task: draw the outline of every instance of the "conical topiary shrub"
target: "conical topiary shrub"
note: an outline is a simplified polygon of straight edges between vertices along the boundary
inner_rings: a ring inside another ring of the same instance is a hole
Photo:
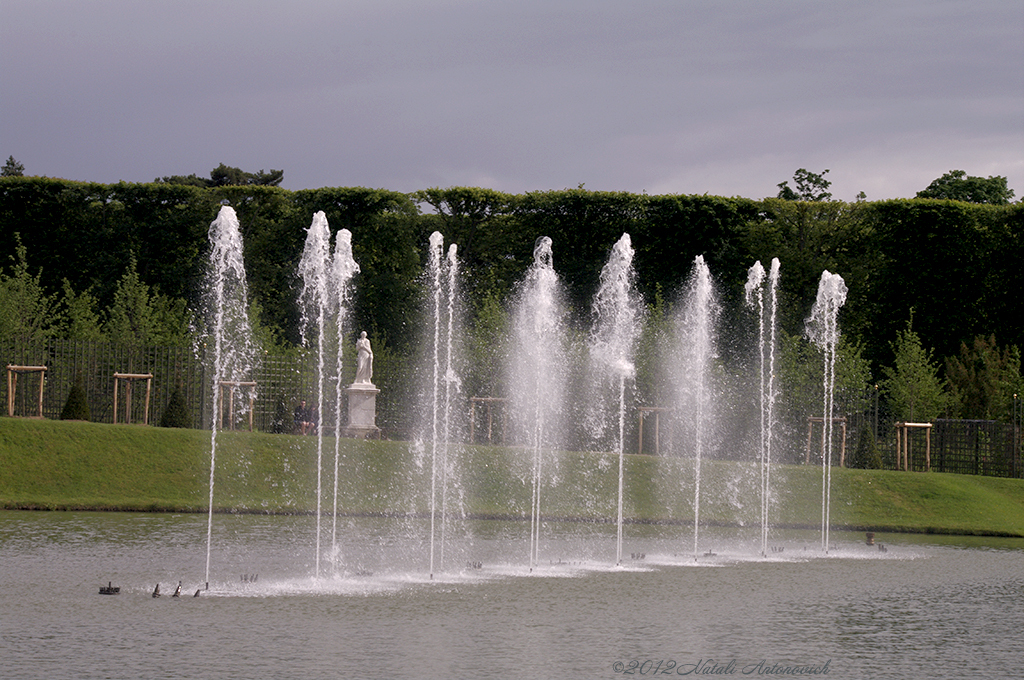
[[[191,427],[191,418],[187,406],[183,392],[178,384],[173,390],[159,424],[162,427],[188,428]]]
[[[864,469],[881,469],[884,465],[874,437],[868,428],[863,428],[859,437],[857,445],[848,467]]]
[[[66,402],[60,415],[60,420],[74,420],[91,421],[91,416],[83,380],[79,374],[76,379],[71,388]]]

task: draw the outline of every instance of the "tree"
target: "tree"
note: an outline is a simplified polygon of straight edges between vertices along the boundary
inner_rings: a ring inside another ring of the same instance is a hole
[[[66,277],[63,281],[63,296],[59,302],[57,318],[58,331],[61,336],[67,339],[93,341],[101,340],[103,336],[99,315],[97,311],[98,302],[89,289],[79,294],[75,293]]]
[[[195,174],[166,176],[155,180],[157,183],[197,186],[206,188],[228,186],[279,186],[283,179],[284,171],[271,169],[269,172],[262,169],[254,173],[247,172],[235,167],[221,163],[211,171],[209,180]]]
[[[189,412],[185,397],[180,384],[175,384],[164,412],[159,423],[159,427],[176,428],[187,428],[191,427],[191,416]]]
[[[924,422],[931,421],[940,415],[946,406],[947,398],[938,375],[937,366],[933,363],[931,350],[924,348],[918,336],[912,329],[912,318],[904,331],[900,331],[893,346],[896,364],[892,367],[884,367],[883,371],[886,377],[882,384],[892,406],[895,417],[900,420]]]
[[[53,327],[53,298],[45,293],[41,281],[41,270],[33,276],[29,271],[26,248],[21,242],[19,235],[15,233],[16,255],[11,258],[13,262],[13,273],[9,275],[0,273],[0,337],[28,336],[33,339],[51,336]]]
[[[247,185],[278,186],[283,179],[284,170],[272,170],[266,172],[262,169],[256,173],[249,173],[235,167],[227,166],[222,163],[211,172],[211,181],[210,186],[242,186]]]
[[[108,308],[104,324],[104,331],[111,341],[134,345],[185,345],[189,340],[192,317],[184,301],[154,292],[139,277],[134,253],[130,258],[128,267],[118,283],[111,306]]]
[[[832,195],[828,190],[832,183],[823,177],[830,171],[826,169],[820,174],[812,173],[801,167],[795,173],[793,178],[796,185],[796,191],[789,187],[787,180],[777,185],[780,190],[777,197],[785,200],[818,202],[831,200]]]
[[[13,156],[10,156],[0,170],[0,176],[7,177],[20,177],[24,175],[24,165],[15,160]]]
[[[960,418],[1009,420],[1013,411],[1013,398],[1024,390],[1024,383],[1020,371],[1021,360],[1019,348],[1009,345],[1000,350],[994,335],[976,337],[971,345],[961,343],[960,356],[946,358],[946,377],[951,393],[952,411]]]
[[[1014,191],[1007,186],[1007,178],[1002,176],[991,176],[987,178],[968,176],[961,170],[951,170],[932,182],[927,188],[917,193],[915,198],[953,200],[974,203],[983,203],[997,205],[1008,205],[1014,196]]]
[[[60,415],[60,420],[80,420],[87,421],[91,420],[91,415],[84,384],[84,380],[79,372],[70,390],[64,407]]]

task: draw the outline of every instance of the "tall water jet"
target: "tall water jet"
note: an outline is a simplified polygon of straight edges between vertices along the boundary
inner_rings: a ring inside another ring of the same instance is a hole
[[[206,340],[212,339],[213,348],[212,393],[212,415],[208,521],[207,530],[206,583],[208,588],[210,569],[214,485],[217,445],[217,436],[221,418],[219,392],[226,384],[245,380],[251,372],[256,354],[248,318],[248,293],[243,258],[242,238],[237,217],[233,207],[223,206],[209,228],[210,253],[205,285],[204,304],[206,311]]]
[[[719,310],[709,269],[700,255],[695,258],[694,267],[686,288],[680,325],[680,340],[677,384],[679,392],[678,409],[687,438],[692,442],[694,465],[694,529],[693,540],[694,558],[698,558],[701,493],[701,464],[709,445],[713,421],[711,379],[711,374],[716,353],[716,327]]]
[[[535,243],[533,262],[518,288],[513,311],[513,349],[509,371],[513,415],[518,430],[524,433],[531,460],[532,487],[529,567],[531,571],[537,563],[539,547],[541,514],[541,487],[544,469],[544,449],[551,450],[558,444],[564,387],[563,371],[565,364],[564,349],[563,306],[560,282],[553,268],[552,243],[550,237],[539,237]]]
[[[317,357],[316,433],[317,445],[316,555],[314,575],[318,578],[320,574],[321,534],[321,512],[324,398],[325,386],[325,324],[331,304],[330,293],[330,234],[325,212],[320,211],[315,214],[308,230],[303,252],[298,266],[303,285],[298,301],[302,315],[301,335],[304,347],[311,341],[316,341]]]
[[[600,438],[609,425],[608,420],[613,413],[617,415],[616,451],[618,456],[618,486],[616,564],[621,564],[622,558],[625,405],[626,383],[635,377],[634,352],[639,333],[642,303],[635,289],[635,272],[632,265],[634,253],[628,234],[624,234],[614,246],[600,275],[600,284],[592,305],[594,323],[589,343],[590,363],[599,388],[591,394],[591,407],[588,413],[588,427],[595,438]],[[614,407],[608,408],[605,388],[610,382],[616,391]]]
[[[331,282],[335,295],[334,302],[335,324],[337,342],[335,388],[335,427],[334,476],[331,562],[336,574],[339,558],[339,551],[337,541],[338,496],[341,420],[342,386],[344,346],[343,339],[345,335],[351,297],[351,280],[360,270],[352,255],[351,232],[346,229],[340,229],[336,236],[331,273]]]
[[[761,479],[761,502],[762,538],[761,555],[767,556],[768,541],[771,457],[773,438],[775,391],[774,382],[777,306],[777,289],[780,265],[778,258],[772,259],[769,277],[768,311],[766,315],[763,285],[765,273],[760,261],[750,268],[745,289],[745,298],[748,306],[756,306],[758,317],[758,338],[760,431],[759,460]]]
[[[845,302],[848,290],[842,277],[825,270],[821,276],[816,299],[810,316],[806,322],[806,332],[811,341],[822,349],[824,362],[823,379],[822,456],[822,549],[827,555],[828,549],[830,514],[830,488],[832,445],[832,429],[834,413],[834,398],[836,351],[839,339],[838,312]]]
[[[430,296],[431,338],[429,344],[431,361],[429,406],[431,454],[430,521],[430,578],[434,574],[436,552],[436,565],[443,569],[450,495],[458,490],[456,464],[451,450],[455,427],[452,409],[454,399],[461,386],[456,367],[458,280],[459,273],[456,244],[451,244],[444,258],[443,237],[439,232],[433,232],[429,240],[426,278]]]

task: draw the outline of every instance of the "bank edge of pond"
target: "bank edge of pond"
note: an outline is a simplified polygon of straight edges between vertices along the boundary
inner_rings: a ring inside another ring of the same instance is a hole
[[[0,507],[7,509],[165,512],[206,512],[209,495],[210,432],[137,426],[0,418]],[[834,530],[1006,537],[1024,537],[1024,480],[952,475],[832,468],[830,525]],[[314,514],[316,509],[316,438],[258,433],[224,432],[218,439],[214,508],[217,513]],[[347,516],[429,516],[430,464],[405,442],[367,442],[343,439],[339,443],[339,514]],[[476,519],[526,520],[532,493],[529,456],[514,448],[474,446],[464,449],[465,516]],[[611,454],[563,451],[552,466],[558,487],[549,483],[541,490],[545,521],[613,522],[616,515],[617,461]],[[693,523],[693,463],[684,459],[631,455],[626,457],[625,522],[689,525]],[[760,525],[759,473],[755,464],[705,460],[702,466],[701,524],[728,526]],[[821,525],[821,468],[816,466],[779,466],[773,470],[772,526],[782,529],[819,529]],[[330,513],[335,441],[326,437],[321,450],[323,498],[321,512]]]

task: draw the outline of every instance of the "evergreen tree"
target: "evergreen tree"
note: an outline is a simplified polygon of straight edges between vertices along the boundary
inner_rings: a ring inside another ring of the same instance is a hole
[[[932,359],[931,350],[924,348],[918,336],[912,329],[912,319],[904,331],[899,332],[892,346],[895,357],[895,366],[882,369],[887,378],[881,383],[897,419],[915,422],[927,422],[936,418],[943,412],[948,400],[938,375],[938,369]]]
[[[1021,359],[1019,349],[1014,346],[999,348],[994,335],[976,337],[972,344],[961,343],[960,357],[949,357],[946,362],[946,375],[951,395],[951,409],[956,417],[974,419],[991,419],[1008,421],[1012,415],[1014,395],[1020,395],[1024,389],[1024,382],[1020,370]]]
[[[97,310],[97,301],[89,289],[77,295],[66,277],[63,281],[63,296],[60,300],[57,325],[61,336],[71,340],[97,341],[104,339],[99,316]]]
[[[78,420],[87,421],[91,420],[91,416],[83,380],[81,374],[79,374],[72,386],[65,404],[60,415],[60,420]]]
[[[12,258],[13,263],[11,275],[0,273],[0,337],[26,336],[32,339],[47,337],[52,334],[54,322],[53,318],[54,304],[53,298],[45,293],[41,284],[41,271],[33,276],[29,271],[26,248],[21,242],[19,235],[15,233],[16,253]]]
[[[171,394],[167,405],[159,423],[159,427],[178,428],[187,428],[191,427],[191,419],[183,392],[180,386],[176,384]]]

